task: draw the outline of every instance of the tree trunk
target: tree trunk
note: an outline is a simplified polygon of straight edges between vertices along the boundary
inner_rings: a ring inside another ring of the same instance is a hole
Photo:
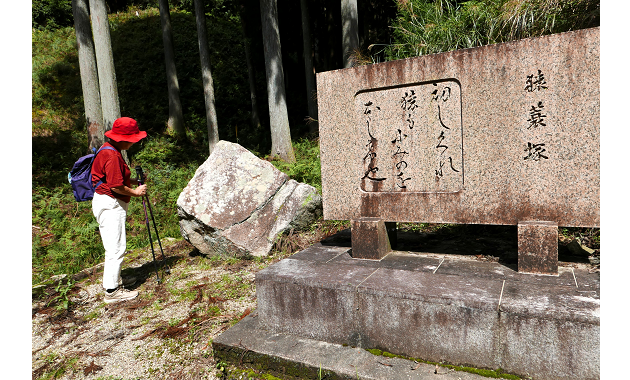
[[[169,99],[169,117],[167,125],[168,130],[180,136],[185,135],[182,107],[180,102],[179,89],[174,56],[172,29],[170,19],[170,14],[168,0],[159,0],[159,9],[161,21],[164,48],[165,62],[167,80]]]
[[[96,60],[89,15],[87,0],[72,0],[72,5],[80,71],[85,114],[88,136],[88,151],[94,148],[98,149],[104,143],[104,137],[103,118],[100,99],[98,75],[97,71]]]
[[[216,113],[214,91],[210,65],[210,55],[207,37],[205,15],[203,0],[194,0],[195,11],[196,15],[196,23],[198,35],[198,40],[200,55],[200,60],[203,82],[207,122],[209,149],[211,155],[214,147],[219,140],[217,117]]]
[[[280,39],[277,12],[277,5],[276,0],[260,0],[264,51],[267,82],[268,101],[272,142],[272,147],[271,156],[278,156],[282,159],[288,162],[295,162],[295,158],[291,142],[290,130],[286,103]]]
[[[251,42],[247,34],[246,22],[245,18],[244,5],[241,5],[241,10],[240,15],[243,35],[247,68],[248,68],[248,78],[250,90],[251,108],[252,106],[251,117],[251,122],[253,130],[257,130],[261,125],[259,116],[256,92],[255,72],[251,54]]]
[[[307,5],[306,0],[300,0],[301,4],[302,31],[303,33],[303,53],[306,84],[307,100],[309,116],[309,133],[315,136],[318,132],[318,117],[316,92],[315,83],[315,72],[313,68],[312,58],[311,37]]]
[[[358,17],[357,0],[342,0],[341,6],[342,26],[342,35],[344,67],[347,68],[354,66],[354,61],[353,54],[359,47],[358,24]]]
[[[117,85],[111,43],[110,31],[105,0],[90,0],[89,3],[92,22],[92,27],[94,38],[94,43],[98,72],[98,76],[104,131],[111,130],[113,124],[116,119],[120,117],[120,109],[117,89]]]

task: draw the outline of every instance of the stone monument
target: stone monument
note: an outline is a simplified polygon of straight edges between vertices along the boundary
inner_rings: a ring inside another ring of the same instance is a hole
[[[557,226],[599,227],[599,28],[594,28],[544,37],[321,73],[317,73],[324,219],[352,220],[353,234],[365,236],[367,232],[385,228],[384,223],[377,227],[378,222],[410,222],[519,225],[519,272],[557,275]],[[379,242],[371,249],[353,248],[353,257],[379,259],[387,253],[387,243]],[[370,232],[378,240],[387,234]]]
[[[267,362],[305,363],[311,352],[290,353],[315,340],[309,347],[351,347],[381,350],[406,357],[480,368],[501,369],[528,379],[599,379],[599,274],[580,268],[557,266],[558,226],[599,226],[599,28],[595,28],[317,74],[324,219],[351,220],[351,248],[334,240],[323,241],[256,273],[257,312],[212,341],[217,357],[252,362],[273,343],[291,341],[290,346]],[[396,251],[396,222],[516,225],[518,236],[518,272],[501,264]],[[370,378],[390,379],[369,365],[369,360],[348,359],[354,371]],[[406,375],[397,378],[419,378],[408,366]]]

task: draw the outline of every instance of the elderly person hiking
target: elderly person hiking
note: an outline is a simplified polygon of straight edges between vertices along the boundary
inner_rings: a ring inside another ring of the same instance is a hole
[[[146,193],[146,185],[141,185],[132,190],[131,185],[138,185],[138,181],[131,178],[131,172],[122,156],[121,151],[129,149],[132,145],[148,135],[145,131],[140,131],[135,120],[127,117],[120,117],[114,123],[112,129],[104,133],[111,141],[104,144],[94,160],[91,173],[95,191],[92,203],[92,210],[99,224],[99,230],[105,250],[105,259],[103,275],[103,286],[105,290],[104,303],[110,303],[132,299],[138,296],[138,291],[131,291],[124,288],[135,284],[135,278],[121,279],[121,269],[124,256],[126,252],[126,234],[125,225],[128,203],[131,197],[143,197]]]

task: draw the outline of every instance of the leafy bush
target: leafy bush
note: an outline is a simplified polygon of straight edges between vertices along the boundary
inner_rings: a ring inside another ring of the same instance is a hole
[[[32,0],[32,27],[36,29],[54,29],[73,25],[74,22],[72,13],[71,0]]]
[[[82,111],[82,93],[76,49],[76,38],[72,27],[53,30],[33,30],[32,37],[32,109],[33,127],[34,133],[46,131],[48,133],[71,128]],[[85,137],[85,144],[87,149],[87,137]]]

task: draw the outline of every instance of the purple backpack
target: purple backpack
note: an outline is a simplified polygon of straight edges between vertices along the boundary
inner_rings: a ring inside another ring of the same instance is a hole
[[[104,182],[100,181],[94,187],[91,178],[91,170],[93,162],[97,154],[103,149],[114,150],[114,148],[107,146],[103,146],[97,152],[95,148],[92,148],[93,153],[82,157],[77,160],[68,174],[68,180],[72,187],[73,193],[77,202],[92,200],[94,195],[95,189]]]

